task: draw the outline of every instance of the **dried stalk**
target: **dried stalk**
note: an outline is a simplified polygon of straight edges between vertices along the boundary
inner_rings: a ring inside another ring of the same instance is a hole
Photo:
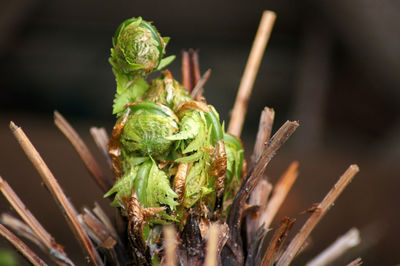
[[[107,144],[108,146],[109,137],[104,127],[91,127],[90,130],[90,132],[96,144],[102,153],[105,157],[110,168],[112,163],[110,158],[109,156],[108,149]]]
[[[249,205],[252,206],[263,206],[267,201],[271,191],[272,191],[272,186],[269,182],[264,179],[261,179],[251,194],[249,200]],[[257,226],[258,224],[258,218],[260,214],[260,210],[246,217],[247,237],[247,241],[249,247],[254,239],[256,232],[258,228]]]
[[[101,223],[99,219],[93,215],[89,209],[85,208],[83,210],[84,213],[81,216],[82,220],[88,229],[90,230],[91,234],[95,236],[98,241],[99,246],[103,247],[106,249],[111,249],[116,245],[116,241],[106,227]]]
[[[190,62],[190,66],[192,74],[192,84],[197,84],[200,80],[200,76],[201,76],[200,72],[199,59],[198,55],[198,51],[191,49],[189,50]]]
[[[218,249],[217,248],[219,231],[218,233],[218,226],[215,224],[211,224],[208,230],[207,248],[205,261],[204,265],[207,266],[216,266],[217,264],[217,253]]]
[[[246,201],[248,197],[252,192],[264,174],[267,166],[277,151],[287,140],[293,133],[299,125],[298,122],[293,122],[287,121],[275,134],[272,138],[269,145],[265,150],[249,176],[243,183],[233,202],[233,203],[227,218],[227,223],[230,230],[230,237],[224,250],[226,258],[229,260],[233,258],[232,264],[235,261],[242,264],[244,260],[242,250],[242,245],[240,231],[243,212],[246,206]]]
[[[37,241],[35,241],[31,238],[29,238],[42,247],[45,251],[49,253],[50,251],[54,254],[56,251],[58,255],[59,254],[58,258],[51,256],[56,261],[54,262],[64,264],[73,265],[72,261],[68,257],[64,251],[62,246],[55,241],[53,237],[49,234],[35,217],[24,204],[18,196],[5,180],[4,181],[0,175],[0,190],[7,200],[29,227],[32,231]],[[59,261],[61,257],[61,262]]]
[[[255,162],[259,159],[268,142],[270,139],[274,117],[274,110],[270,108],[265,107],[261,114],[258,130],[253,153],[251,157],[251,166],[254,166]],[[266,180],[261,180],[251,194],[249,200],[249,205],[255,205],[264,206],[272,189],[272,185]],[[257,212],[247,217],[246,221],[247,233],[247,238],[248,246],[253,241],[254,235],[258,228],[257,225],[258,225],[257,221],[260,213]]]
[[[355,164],[350,166],[324,198],[317,208],[305,223],[299,232],[290,243],[288,247],[282,255],[277,263],[277,266],[282,266],[290,264],[302,246],[304,242],[310,234],[313,229],[316,225],[326,213],[340,194],[341,194],[344,189],[352,180],[355,174],[359,172],[359,167]]]
[[[261,20],[255,39],[252,46],[251,50],[239,88],[231,115],[231,119],[229,124],[228,131],[230,134],[240,137],[247,109],[248,102],[260,64],[264,52],[272,30],[272,28],[276,18],[276,14],[271,11],[264,11]]]
[[[296,180],[298,175],[298,167],[299,165],[297,161],[294,161],[278,181],[274,188],[273,193],[266,207],[260,213],[258,221],[257,228],[263,226],[267,230],[271,224],[275,216],[286,197],[292,186]]]
[[[182,51],[182,83],[183,85],[189,92],[190,93],[192,89],[191,75],[190,64],[189,52],[187,51]]]
[[[0,234],[12,244],[13,244],[16,249],[20,252],[21,252],[24,257],[31,263],[36,266],[43,266],[48,265],[40,258],[22,241],[5,227],[4,226],[0,224]]]
[[[106,178],[104,174],[99,165],[94,158],[94,157],[86,145],[77,133],[61,114],[55,110],[54,115],[54,121],[56,125],[60,130],[67,138],[71,143],[79,155],[92,176],[96,182],[105,193],[112,187],[110,180]]]
[[[327,265],[331,263],[341,256],[347,251],[351,248],[356,246],[361,242],[360,235],[360,231],[356,228],[351,228],[347,233],[340,237],[333,243],[316,257],[310,261],[305,265],[310,266],[320,266]]]
[[[163,229],[164,237],[165,257],[165,266],[176,266],[177,264],[177,255],[176,251],[177,247],[177,241],[175,228],[171,225],[167,226],[164,226]]]
[[[0,190],[14,209],[15,209],[20,216],[29,226],[37,237],[43,244],[50,249],[52,246],[51,244],[54,240],[52,236],[43,228],[39,221],[38,221],[24,204],[18,196],[5,180],[3,180],[0,175]],[[58,243],[57,246],[62,247]]]
[[[95,207],[92,210],[93,212],[107,228],[110,233],[112,234],[113,238],[118,240],[119,238],[115,228],[114,227],[108,217],[100,206],[97,202],[94,203]]]
[[[362,265],[362,259],[359,257],[357,258],[348,264],[346,265],[349,266],[357,266]]]
[[[284,217],[281,222],[278,228],[275,232],[267,249],[263,257],[262,262],[262,266],[273,266],[276,260],[279,256],[280,251],[283,246],[283,244],[287,237],[289,232],[293,225],[296,219],[292,219],[288,217]]]
[[[257,135],[254,147],[253,153],[251,157],[251,164],[253,165],[257,162],[261,155],[270,138],[275,114],[274,110],[271,108],[265,107],[261,114]]]
[[[19,143],[29,159],[40,174],[44,183],[57,203],[68,223],[85,252],[89,257],[92,264],[97,265],[101,265],[103,264],[98,254],[84,230],[78,221],[76,211],[62,190],[62,189],[48,167],[21,128],[17,126],[12,122],[10,122],[10,128]]]
[[[211,74],[211,69],[208,69],[196,84],[191,93],[191,97],[197,101],[199,101],[203,92],[202,93],[203,87],[208,80]]]
[[[15,232],[20,236],[25,238],[29,240],[38,246],[39,248],[47,253],[49,253],[49,248],[45,246],[45,245],[37,236],[26,223],[6,213],[3,213],[0,218],[0,222],[4,225],[11,229]]]

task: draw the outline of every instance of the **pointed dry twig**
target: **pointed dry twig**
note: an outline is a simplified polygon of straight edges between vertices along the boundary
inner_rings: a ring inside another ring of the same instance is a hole
[[[78,134],[68,122],[59,112],[55,111],[54,114],[54,122],[59,129],[67,138],[71,143],[77,152],[93,178],[103,191],[103,192],[107,192],[112,186],[110,180],[106,178],[101,168],[88,148],[81,138]]]
[[[247,109],[248,103],[252,89],[260,64],[264,52],[272,30],[272,28],[276,18],[276,14],[271,11],[264,11],[260,23],[255,39],[252,46],[251,50],[239,88],[231,115],[231,119],[229,124],[228,131],[230,134],[240,137]]]
[[[10,128],[12,132],[26,154],[28,158],[32,163],[39,173],[43,181],[60,208],[73,232],[75,233],[77,239],[93,265],[101,265],[103,264],[98,254],[89,238],[77,219],[77,212],[70,202],[50,170],[43,160],[38,152],[32,144],[21,128],[17,126],[11,121],[10,124]]]
[[[73,265],[72,261],[68,257],[64,251],[61,245],[56,242],[53,237],[49,234],[35,217],[24,204],[8,183],[0,176],[0,190],[7,200],[29,227],[32,231],[37,241],[32,240],[38,245],[42,247],[46,252],[55,254],[56,251],[59,256],[57,257],[51,256],[55,261],[56,263],[60,263],[64,264]]]
[[[23,220],[27,223],[39,240],[47,246],[51,248],[51,242],[54,240],[51,235],[47,232],[24,204],[18,196],[5,180],[0,176],[0,190],[11,205],[17,212]]]
[[[15,232],[20,236],[25,238],[29,240],[35,244],[42,250],[48,253],[49,253],[49,250],[45,245],[37,236],[26,223],[6,213],[3,213],[0,218],[0,222],[4,225],[11,229]]]
[[[200,80],[200,75],[201,77],[200,70],[199,59],[197,50],[189,49],[190,62],[190,66],[192,74],[192,82],[193,84],[197,84]]]
[[[81,214],[82,221],[89,230],[90,231],[92,236],[94,236],[97,240],[98,245],[105,248],[106,249],[111,249],[116,245],[116,241],[106,227],[102,224],[98,218],[93,215],[89,209],[85,208],[83,208],[83,214]]]
[[[24,257],[31,263],[36,266],[43,266],[47,265],[44,261],[35,254],[26,244],[11,232],[5,227],[4,226],[0,224],[0,234],[5,238],[12,244],[13,244],[16,249],[21,252]]]
[[[198,51],[190,49],[189,51],[190,57],[190,64],[192,75],[192,88],[191,97],[197,101],[201,101],[203,98],[204,89],[203,87],[210,75],[211,70],[207,71],[201,78],[200,74],[200,68],[198,55]]]
[[[261,157],[248,177],[243,183],[233,202],[233,203],[227,218],[227,223],[230,230],[230,237],[224,250],[226,256],[234,257],[237,263],[243,263],[244,258],[243,258],[241,237],[240,232],[242,216],[246,203],[247,198],[252,192],[264,174],[267,166],[277,151],[287,140],[294,132],[299,125],[296,121],[293,122],[287,121],[275,134],[272,138],[269,145],[264,151]],[[227,251],[230,255],[226,253]]]
[[[97,202],[94,203],[95,207],[92,209],[93,213],[91,213],[88,209],[87,211],[94,217],[99,220],[99,221],[102,225],[102,226],[116,243],[112,251],[109,251],[112,260],[117,260],[118,263],[114,263],[114,264],[123,265],[127,264],[128,262],[126,251],[122,242],[114,227],[108,217]],[[118,219],[121,216],[117,216]],[[105,245],[105,247],[107,246],[109,245]]]
[[[343,255],[346,251],[358,245],[361,241],[360,236],[360,231],[356,228],[351,228],[349,231],[340,237],[333,243],[316,257],[310,261],[305,265],[310,266],[321,266],[330,264],[339,257]]]
[[[350,183],[355,175],[359,172],[359,167],[353,163],[340,178],[318,206],[318,207],[309,218],[305,223],[299,232],[290,243],[288,247],[277,262],[277,266],[282,266],[290,264],[315,226],[319,222],[329,209],[337,198],[343,191],[346,186]]]
[[[112,234],[113,238],[119,240],[119,238],[116,230],[112,224],[109,218],[97,202],[94,203],[95,207],[91,210],[93,210],[93,212],[107,228],[110,233]]]
[[[284,217],[281,222],[278,228],[275,232],[265,253],[262,260],[262,266],[270,266],[274,265],[275,262],[279,255],[284,242],[286,239],[290,230],[294,224],[295,220],[288,217]]]
[[[96,144],[102,153],[105,157],[109,166],[110,166],[111,169],[111,159],[109,156],[108,149],[107,144],[108,146],[109,137],[104,127],[91,127],[90,130],[90,132]]]
[[[249,200],[249,205],[258,206],[262,207],[266,204],[271,191],[272,191],[272,186],[269,182],[264,179],[261,179],[251,194]],[[258,224],[258,218],[260,214],[260,210],[258,210],[258,211],[246,217],[247,237],[247,241],[249,247],[253,241],[258,228],[257,226]]]
[[[276,214],[286,197],[292,186],[296,180],[298,175],[298,167],[299,165],[297,161],[294,161],[289,167],[278,181],[274,188],[273,193],[266,207],[260,213],[258,220],[257,228],[263,225],[265,229],[268,229],[272,221]]]
[[[271,108],[265,107],[261,114],[257,135],[254,147],[253,153],[251,157],[251,164],[254,165],[254,163],[258,160],[266,146],[267,145],[271,135],[274,119],[275,113],[273,109]]]
[[[177,255],[176,251],[177,245],[177,241],[175,228],[171,225],[168,225],[163,227],[164,240],[165,254],[165,266],[176,266],[177,264]]]
[[[182,83],[183,85],[189,92],[190,93],[192,89],[191,74],[190,62],[189,53],[188,51],[182,51]]]
[[[254,165],[261,155],[263,150],[264,150],[270,139],[274,117],[274,110],[271,108],[265,107],[261,114],[260,119],[259,126],[252,156],[251,157],[251,166],[255,166]],[[263,179],[259,182],[254,190],[251,194],[249,200],[249,205],[255,205],[264,206],[267,202],[268,197],[272,189],[272,185],[268,181]],[[253,239],[258,228],[257,225],[258,225],[257,221],[260,214],[259,211],[249,216],[248,216],[246,220],[247,231],[247,240],[249,247]]]
[[[194,84],[196,84],[191,93],[191,97],[197,101],[199,101],[201,97],[202,93],[202,91],[203,87],[208,80],[211,74],[211,69],[208,69],[203,75],[197,83]]]
[[[358,266],[363,264],[361,263],[363,263],[361,258],[359,257],[349,263],[349,264],[346,265],[348,266]]]
[[[218,226],[215,224],[211,224],[208,231],[207,248],[205,261],[204,265],[207,266],[216,266],[217,264],[217,250],[218,238],[219,233],[218,230]]]

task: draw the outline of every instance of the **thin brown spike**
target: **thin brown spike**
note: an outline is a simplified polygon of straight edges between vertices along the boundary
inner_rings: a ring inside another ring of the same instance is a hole
[[[281,222],[278,228],[275,232],[267,249],[262,260],[262,266],[273,266],[276,260],[279,256],[280,251],[287,237],[289,232],[293,225],[296,219],[292,219],[288,217],[284,217]]]
[[[11,232],[5,227],[4,226],[0,224],[0,234],[10,242],[29,262],[36,266],[43,266],[48,265],[38,256],[21,240]]]
[[[229,124],[228,131],[231,134],[240,137],[245,117],[250,96],[257,73],[268,41],[277,15],[271,11],[264,11],[261,20],[246,66],[244,71],[231,115],[231,119]]]
[[[107,192],[112,187],[111,182],[104,174],[99,165],[90,151],[78,134],[63,116],[59,112],[55,111],[54,114],[54,121],[56,125],[60,130],[67,138],[71,143],[81,158],[93,178],[103,191],[103,192]]]
[[[93,265],[103,265],[103,264],[98,254],[89,238],[77,219],[77,212],[70,202],[50,170],[21,128],[17,126],[11,121],[10,124],[10,129],[21,146],[27,156],[39,173],[44,183],[57,203],[73,232],[74,232],[77,239]]]
[[[56,251],[60,255],[58,259],[53,256],[50,256],[56,261],[54,262],[59,263],[61,258],[64,264],[73,265],[72,261],[68,257],[64,251],[62,246],[55,241],[54,239],[45,229],[35,217],[24,204],[22,201],[14,191],[5,180],[4,181],[0,175],[0,190],[7,200],[29,227],[32,231],[35,237],[39,241],[38,245],[45,249],[46,252],[52,252]]]
[[[0,218],[0,222],[4,225],[11,229],[21,237],[23,237],[29,240],[35,244],[40,248],[47,253],[49,253],[49,249],[45,245],[37,236],[26,223],[6,213],[3,213]]]
[[[319,266],[328,265],[332,264],[335,260],[341,256],[347,251],[352,248],[358,245],[361,241],[360,236],[360,231],[356,228],[352,228],[347,232],[341,236],[334,242],[317,256],[306,264],[306,266]]]
[[[265,209],[262,210],[258,220],[257,228],[263,225],[265,230],[267,230],[271,224],[275,216],[286,197],[291,188],[296,180],[298,176],[298,170],[299,162],[295,161],[291,163],[291,164],[282,176],[278,181],[274,188],[273,193]]]
[[[199,62],[198,51],[196,50],[190,49],[189,51],[191,67],[193,76],[193,84],[197,84],[199,82],[200,78],[200,67]]]
[[[359,257],[357,258],[349,263],[349,264],[346,265],[348,266],[358,266],[363,264],[362,259]]]
[[[191,73],[190,65],[190,61],[189,52],[187,51],[182,51],[182,83],[185,88],[189,91],[189,94],[192,90]]]
[[[303,244],[310,234],[318,222],[319,222],[329,209],[337,198],[343,191],[346,186],[351,182],[354,177],[359,171],[359,167],[355,164],[350,166],[328,193],[313,213],[305,223],[299,232],[290,243],[288,247],[277,262],[277,266],[289,265],[292,261],[301,248]]]
[[[261,179],[251,194],[249,200],[249,206],[258,206],[262,208],[267,203],[269,195],[272,190],[272,185],[267,181],[265,179]],[[249,247],[254,240],[258,227],[258,218],[260,215],[260,209],[258,211],[246,217],[247,237],[247,241]]]
[[[265,107],[261,114],[257,135],[254,147],[253,155],[251,157],[251,162],[253,166],[255,162],[257,162],[263,151],[268,143],[269,140],[271,135],[274,119],[275,113],[273,109],[271,108]]]
[[[203,87],[208,80],[211,74],[211,69],[208,69],[204,74],[199,80],[196,84],[191,93],[191,97],[197,101],[200,101],[203,93]]]
[[[106,159],[109,166],[112,167],[111,159],[109,156],[108,149],[107,144],[108,146],[109,137],[104,127],[91,127],[90,130],[90,132],[96,144]]]

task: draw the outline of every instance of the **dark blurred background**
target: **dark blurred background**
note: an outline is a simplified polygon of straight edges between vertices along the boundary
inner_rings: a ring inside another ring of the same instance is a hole
[[[172,37],[166,54],[176,54],[177,58],[170,68],[175,77],[180,80],[180,56],[183,49],[194,48],[200,51],[201,71],[212,68],[212,75],[205,88],[208,102],[215,106],[224,120],[229,122],[229,114],[262,12],[269,8],[277,13],[277,20],[255,84],[242,136],[249,156],[257,130],[259,115],[264,106],[273,107],[276,113],[274,131],[286,120],[300,120],[301,126],[272,161],[267,171],[271,181],[275,182],[293,160],[300,161],[300,175],[277,218],[274,227],[284,215],[298,219],[292,233],[297,232],[308,216],[299,213],[322,199],[329,189],[351,163],[359,164],[361,171],[313,232],[311,244],[295,261],[294,265],[301,265],[316,255],[354,225],[361,230],[362,245],[351,250],[336,264],[343,265],[360,255],[367,265],[393,265],[400,262],[398,247],[400,233],[399,220],[400,120],[400,2],[371,0],[301,1],[92,1],[1,0],[0,5],[0,146],[0,174],[7,180],[37,217],[61,244],[65,245],[67,253],[79,264],[84,264],[84,258],[66,223],[49,194],[41,185],[40,178],[10,133],[8,126],[10,120],[23,127],[77,208],[92,206],[94,200],[100,202],[109,214],[113,212],[69,143],[52,123],[53,110],[58,110],[66,117],[82,136],[101,163],[105,164],[88,132],[90,126],[105,126],[109,133],[115,120],[111,113],[115,84],[108,60],[114,29],[126,18],[137,16],[153,21],[162,35]],[[13,212],[2,197],[0,203],[1,212]],[[5,248],[11,247],[2,239],[0,245]],[[27,263],[19,257],[20,263]]]

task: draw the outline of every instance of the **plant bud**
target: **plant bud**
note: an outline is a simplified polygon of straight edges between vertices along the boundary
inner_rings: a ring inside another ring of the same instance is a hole
[[[121,143],[124,149],[130,152],[138,152],[144,155],[158,156],[168,152],[173,141],[169,140],[166,138],[176,132],[178,128],[175,121],[171,117],[165,116],[146,110],[140,110],[131,115],[124,128],[121,137]]]
[[[139,71],[143,74],[147,74],[156,69],[159,65],[165,52],[165,47],[166,45],[163,39],[155,28],[148,22],[139,17],[140,18],[131,18],[125,21],[120,25],[115,34],[113,40],[114,47],[112,50],[112,56],[109,60],[117,72],[121,72],[127,74],[134,74]]]

